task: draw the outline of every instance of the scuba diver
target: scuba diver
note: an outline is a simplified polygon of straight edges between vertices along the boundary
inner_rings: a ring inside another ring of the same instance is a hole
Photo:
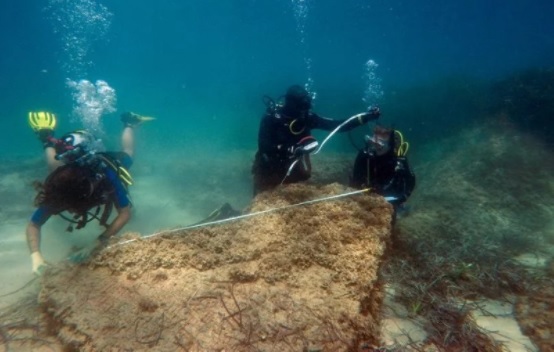
[[[126,111],[121,117],[124,126],[121,139],[123,151],[118,152],[105,152],[101,141],[88,132],[83,130],[68,133],[58,139],[53,136],[57,121],[55,115],[48,112],[29,112],[29,123],[42,143],[50,173],[43,183],[35,182],[38,193],[35,199],[35,210],[26,229],[27,242],[31,255],[33,273],[40,276],[46,268],[40,249],[41,228],[52,215],[59,215],[70,222],[69,231],[73,231],[73,224],[78,230],[94,219],[98,220],[106,229],[97,239],[93,247],[83,249],[70,257],[75,262],[86,260],[93,250],[108,243],[109,238],[117,234],[131,218],[131,202],[127,188],[133,182],[128,170],[133,163],[134,143],[134,128],[144,122],[154,119]],[[114,206],[118,213],[111,223],[107,223]]]
[[[331,131],[341,126],[339,132],[345,132],[379,118],[380,114],[379,109],[375,107],[366,112],[358,114],[347,120],[334,120],[322,117],[310,111],[312,106],[312,100],[309,92],[299,85],[293,85],[287,89],[284,99],[284,105],[276,104],[269,97],[264,97],[267,110],[261,121],[258,136],[258,148],[252,169],[254,181],[254,195],[260,192],[271,189],[282,183],[293,183],[308,180],[311,175],[311,166],[309,154],[317,149],[318,143],[311,134],[311,129],[319,129]]]
[[[399,131],[387,128],[378,125],[374,127],[372,136],[365,136],[366,147],[359,151],[355,160],[353,169],[353,173],[350,180],[350,186],[359,189],[370,188],[375,192],[385,197],[386,200],[393,205],[396,215],[397,210],[405,203],[415,187],[416,179],[414,174],[410,168],[406,156],[409,147],[408,143],[403,140],[403,136]]]

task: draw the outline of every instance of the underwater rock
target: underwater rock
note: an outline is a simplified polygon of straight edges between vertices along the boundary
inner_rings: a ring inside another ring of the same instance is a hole
[[[322,350],[329,351],[353,351],[365,344],[378,344],[383,290],[377,274],[391,234],[391,206],[381,197],[368,194],[361,194],[328,201],[283,209],[223,224],[188,230],[174,230],[146,239],[109,247],[87,264],[79,266],[61,266],[49,271],[43,279],[40,302],[52,329],[66,347],[82,351],[125,350],[245,351],[249,350],[282,351]],[[257,212],[339,194],[350,190],[337,184],[321,187],[293,184],[260,194],[254,200],[248,212]]]

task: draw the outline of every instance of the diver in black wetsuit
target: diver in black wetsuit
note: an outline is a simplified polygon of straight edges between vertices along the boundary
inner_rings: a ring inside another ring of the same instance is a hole
[[[252,169],[254,177],[254,194],[270,189],[282,183],[294,183],[309,179],[311,175],[311,167],[309,154],[317,148],[317,141],[311,135],[311,129],[333,130],[346,121],[324,118],[310,111],[311,107],[311,98],[309,93],[299,85],[293,85],[286,91],[284,105],[276,105],[270,102],[266,113],[263,117],[260,125],[258,139],[258,149]],[[367,112],[359,114],[341,128],[339,132],[345,132],[379,118],[380,113],[378,108],[372,108]],[[290,171],[291,165],[298,160]]]
[[[394,206],[395,212],[408,198],[411,194],[415,186],[416,181],[415,176],[409,166],[406,156],[408,144],[404,142],[402,134],[398,131],[380,126],[375,126],[373,130],[373,136],[366,136],[366,147],[359,152],[356,158],[350,183],[352,187],[361,189],[369,187],[375,192],[383,196]]]

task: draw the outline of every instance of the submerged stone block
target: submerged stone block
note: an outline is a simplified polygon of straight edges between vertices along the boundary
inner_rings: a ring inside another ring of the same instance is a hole
[[[63,343],[82,351],[125,350],[245,351],[250,350],[277,351],[300,351],[304,350],[345,351],[357,350],[360,346],[378,344],[380,315],[383,292],[378,276],[378,270],[391,234],[392,209],[384,199],[367,193],[295,207],[287,206],[310,200],[340,194],[350,190],[336,184],[322,187],[296,184],[260,194],[254,200],[248,212],[252,213],[280,207],[286,208],[222,224],[186,230],[173,230],[156,236],[106,248],[86,265],[55,268],[46,275],[40,298],[45,312]]]

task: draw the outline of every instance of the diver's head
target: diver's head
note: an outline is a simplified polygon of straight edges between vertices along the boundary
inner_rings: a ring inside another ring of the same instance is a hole
[[[91,200],[95,189],[93,180],[94,176],[89,168],[85,168],[73,163],[60,167],[53,172],[39,188],[39,193],[34,201],[37,206],[46,206],[54,215],[67,210],[75,213],[86,212],[91,207]]]
[[[55,158],[65,163],[69,163],[77,160],[89,153],[94,153],[100,151],[103,149],[101,141],[97,139],[90,133],[86,131],[81,130],[66,134],[59,139],[55,145],[56,154]]]
[[[283,107],[284,113],[294,118],[305,117],[308,112],[311,108],[311,103],[312,99],[308,91],[299,85],[293,85],[288,88],[285,97],[285,102]]]
[[[366,143],[369,150],[374,152],[378,156],[382,156],[394,150],[394,143],[395,145],[394,136],[394,130],[392,129],[377,125],[373,129],[373,136],[366,136]]]

